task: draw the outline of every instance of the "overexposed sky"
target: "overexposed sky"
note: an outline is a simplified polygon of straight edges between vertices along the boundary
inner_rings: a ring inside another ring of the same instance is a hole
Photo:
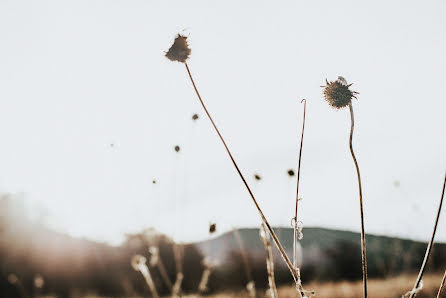
[[[44,1],[0,0],[0,192],[22,192],[31,205],[36,204],[49,211],[46,219],[49,225],[77,236],[118,243],[124,233],[152,226],[183,242],[206,238],[209,221],[216,221],[220,232],[235,226],[258,226],[259,218],[249,196],[200,106],[183,65],[169,61],[163,56],[178,32],[188,34],[192,51],[189,65],[203,97],[271,223],[288,227],[293,213],[295,181],[287,176],[286,170],[296,167],[303,107],[299,99],[307,98],[307,119],[303,153],[300,213],[305,226],[317,226],[360,231],[356,175],[348,148],[350,122],[348,110],[334,111],[323,101],[321,84],[342,74],[359,94],[354,106],[356,121],[354,144],[362,173],[367,232],[427,240],[431,232],[446,167],[446,104],[444,86],[446,75],[445,1],[193,1],[124,1],[108,0]],[[446,242],[445,218],[439,224],[438,239]],[[258,183],[252,178],[257,172],[264,178]],[[194,112],[201,116],[197,122],[190,120]],[[173,149],[176,144],[182,147],[178,154]]]

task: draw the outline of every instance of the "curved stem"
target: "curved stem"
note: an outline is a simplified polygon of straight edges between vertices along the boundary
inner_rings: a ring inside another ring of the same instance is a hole
[[[300,102],[302,103],[303,101],[304,105],[303,119],[302,128],[299,154],[298,163],[297,180],[296,195],[295,212],[294,221],[294,225],[293,258],[293,264],[296,269],[297,267],[297,252],[298,230],[298,224],[297,217],[298,213],[299,193],[300,172],[301,164],[301,159],[303,143],[304,131],[305,127],[306,107],[306,100],[304,99]]]
[[[354,125],[354,117],[352,105],[350,102],[349,107],[351,118],[351,127],[349,143],[350,149],[351,154],[356,168],[358,181],[359,193],[360,207],[361,229],[361,245],[362,263],[363,279],[364,293],[364,297],[367,297],[367,269],[366,246],[364,220],[363,208],[362,189],[360,172],[357,160],[353,150],[352,141],[353,137]]]
[[[211,116],[206,107],[201,97],[194,81],[187,63],[184,63],[186,67],[188,74],[198,98],[201,104],[213,126],[225,148],[233,164],[251,197],[251,198],[261,217],[273,239],[275,244],[288,267],[292,275],[297,287],[299,288],[299,293],[304,297],[303,290],[299,284],[299,275],[293,266],[286,253],[279,241],[276,235],[263,213],[248,184],[240,170],[227,145]]]
[[[426,251],[425,256],[416,281],[413,289],[417,289],[419,286],[423,276],[424,272],[433,244],[439,219],[442,206],[442,204],[444,196],[446,183],[446,172],[445,175],[442,191],[441,197],[439,205],[436,216],[436,218],[433,231],[429,242]],[[411,294],[409,298],[415,297],[416,293],[413,290]]]
[[[446,280],[446,269],[442,279],[442,282],[441,282],[439,290],[437,294],[437,298],[440,298],[441,293],[442,295],[443,290]]]

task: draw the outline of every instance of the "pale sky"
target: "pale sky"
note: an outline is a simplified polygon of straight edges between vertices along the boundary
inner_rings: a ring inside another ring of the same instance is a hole
[[[429,239],[446,169],[446,102],[444,89],[446,78],[446,1],[124,1],[108,0],[44,1],[0,0],[0,192],[22,193],[32,209],[39,207],[47,210],[46,222],[55,229],[91,239],[119,243],[123,234],[152,226],[182,242],[206,238],[209,221],[217,221],[219,233],[234,227],[253,227],[259,225],[259,218],[252,202],[197,100],[184,66],[167,60],[164,55],[177,33],[188,34],[192,53],[189,65],[205,101],[272,225],[289,226],[294,206],[295,180],[288,177],[286,171],[296,167],[303,107],[299,99],[307,98],[307,119],[302,164],[300,216],[305,225],[360,231],[356,175],[348,148],[350,121],[348,109],[335,111],[323,101],[321,85],[342,75],[360,95],[353,103],[356,120],[354,144],[362,174],[367,232],[423,240]],[[443,214],[438,231],[438,240],[446,241],[446,220]],[[258,183],[252,178],[258,172],[264,179]],[[190,120],[194,112],[201,116],[197,122]],[[180,154],[172,150],[177,143],[181,148]]]

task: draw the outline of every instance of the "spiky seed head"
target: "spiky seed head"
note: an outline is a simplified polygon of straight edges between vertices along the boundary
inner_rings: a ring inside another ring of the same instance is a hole
[[[356,97],[357,92],[350,90],[349,87],[353,84],[348,84],[346,80],[342,77],[340,75],[336,81],[330,81],[326,80],[326,86],[320,86],[324,88],[324,92],[323,90],[325,100],[327,101],[329,105],[337,109],[339,109],[347,106],[351,103],[351,99]]]
[[[182,35],[178,34],[174,41],[173,45],[169,48],[165,55],[169,60],[174,61],[185,63],[186,61],[189,57],[191,53],[191,49],[190,49],[187,41],[187,37]]]

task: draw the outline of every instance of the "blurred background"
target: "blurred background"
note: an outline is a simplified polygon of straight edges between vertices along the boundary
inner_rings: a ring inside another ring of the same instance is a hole
[[[384,278],[417,272],[432,230],[446,164],[445,111],[442,86],[446,76],[445,1],[376,1],[368,4],[351,1],[285,1],[278,3],[263,1],[189,1],[131,1],[103,0],[57,1],[1,0],[0,5],[0,281],[2,297],[50,295],[76,297],[92,294],[111,296],[140,295],[149,293],[141,275],[130,267],[130,259],[136,252],[150,258],[149,247],[158,247],[168,275],[174,281],[177,268],[174,256],[175,246],[184,248],[184,292],[196,292],[207,258],[215,263],[208,285],[210,293],[244,288],[250,275],[258,287],[266,287],[265,251],[259,237],[259,216],[198,101],[183,65],[169,61],[163,56],[178,33],[187,35],[193,53],[188,63],[202,95],[264,211],[290,254],[292,245],[290,223],[294,210],[296,174],[303,106],[299,100],[307,98],[307,119],[302,162],[300,218],[304,224],[304,237],[301,242],[300,255],[304,281],[360,280],[359,220],[356,175],[348,147],[350,123],[348,110],[333,111],[323,99],[321,85],[342,75],[359,94],[353,104],[356,119],[354,145],[362,173],[366,227],[369,238],[369,272],[372,277]],[[445,269],[446,226],[441,218],[429,269],[433,272]],[[291,280],[282,260],[276,255],[276,282],[289,285]],[[163,277],[154,268],[154,278],[161,291],[168,293]],[[217,230],[210,235],[209,226],[216,222]],[[412,278],[404,289],[412,287]],[[249,259],[243,257],[243,246]]]

